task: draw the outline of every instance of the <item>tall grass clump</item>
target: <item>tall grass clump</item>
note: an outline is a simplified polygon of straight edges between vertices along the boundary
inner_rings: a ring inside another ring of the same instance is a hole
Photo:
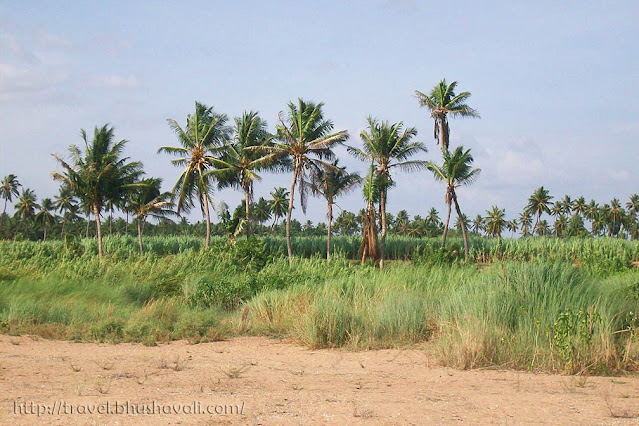
[[[638,278],[635,272],[608,278],[596,277],[565,263],[509,263],[492,266],[474,280],[453,289],[436,302],[437,308],[438,334],[435,344],[443,363],[462,368],[473,368],[485,366],[497,366],[533,370],[577,372],[616,372],[639,367],[639,344],[636,325],[625,319],[639,310],[639,302],[632,289]]]

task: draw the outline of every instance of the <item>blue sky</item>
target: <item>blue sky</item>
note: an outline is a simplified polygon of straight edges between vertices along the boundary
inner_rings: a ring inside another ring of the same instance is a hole
[[[419,108],[414,90],[428,91],[442,78],[459,81],[459,89],[473,92],[469,103],[481,113],[481,120],[451,120],[451,144],[470,147],[483,174],[474,186],[458,191],[462,210],[472,217],[497,203],[511,218],[517,215],[536,186],[545,185],[556,198],[568,194],[604,202],[639,192],[639,5],[636,1],[542,2],[419,2],[415,1],[309,2],[151,2],[36,2],[0,2],[0,177],[13,172],[41,198],[55,195],[58,184],[50,179],[56,164],[50,153],[65,154],[68,145],[82,143],[78,131],[111,122],[119,139],[129,139],[127,155],[144,163],[147,174],[162,177],[168,191],[180,172],[169,164],[170,157],[156,154],[158,146],[176,144],[165,119],[174,118],[183,123],[197,100],[233,117],[248,109],[258,110],[273,130],[279,112],[296,97],[325,102],[325,112],[338,130],[347,129],[351,135],[350,144],[357,145],[368,115],[418,128],[418,139],[430,148],[424,159],[440,161],[428,111]],[[398,175],[388,201],[391,213],[406,208],[411,215],[424,214],[432,206],[444,212],[443,188],[426,172]],[[267,196],[274,186],[290,186],[291,175],[266,175],[256,187],[256,197]],[[355,212],[364,206],[358,191],[339,201],[341,207]],[[308,218],[315,222],[325,219],[324,203],[316,199],[309,204]],[[340,160],[355,172],[367,168],[339,149]],[[229,189],[214,196],[233,206],[242,195]],[[299,207],[295,214],[303,221]],[[190,218],[199,219],[198,210]]]

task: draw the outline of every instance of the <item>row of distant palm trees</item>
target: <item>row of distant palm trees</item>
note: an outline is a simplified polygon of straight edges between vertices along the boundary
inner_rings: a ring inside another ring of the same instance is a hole
[[[427,94],[415,91],[420,106],[427,108],[434,121],[434,136],[441,148],[442,163],[414,158],[427,150],[423,142],[415,141],[417,129],[368,117],[367,128],[360,133],[361,147],[346,145],[349,153],[370,165],[369,174],[364,178],[339,166],[333,149],[349,140],[348,131],[335,131],[332,121],[324,117],[323,104],[298,99],[297,103],[289,102],[286,111],[279,114],[275,134],[268,133],[266,122],[254,111],[245,112],[230,125],[228,117],[196,101],[194,114],[188,115],[184,127],[171,118],[167,121],[178,139],[179,145],[161,147],[157,152],[173,154],[172,164],[183,169],[170,194],[160,192],[161,179],[144,177],[141,163],[122,156],[127,140],[115,141],[112,126],[96,127],[92,140],[81,130],[84,149],[71,145],[69,161],[53,154],[63,170],[52,175],[62,183],[61,194],[77,198],[84,213],[94,217],[100,257],[103,257],[101,221],[101,213],[117,209],[134,213],[138,220],[140,252],[145,219],[149,216],[163,218],[182,214],[199,205],[206,224],[206,247],[210,247],[213,190],[227,187],[240,189],[244,194],[244,213],[242,218],[221,216],[230,233],[244,232],[250,238],[255,207],[263,201],[253,204],[254,183],[260,181],[263,172],[292,172],[291,186],[286,198],[286,235],[288,256],[292,258],[291,237],[291,216],[296,197],[305,213],[308,193],[324,196],[327,203],[328,240],[327,256],[330,256],[333,208],[337,198],[362,183],[366,206],[362,231],[362,262],[368,257],[384,266],[385,244],[388,227],[386,205],[396,169],[407,171],[430,170],[435,178],[445,184],[446,217],[443,227],[442,248],[446,243],[451,213],[454,206],[468,258],[467,220],[459,205],[457,194],[459,187],[474,183],[481,170],[473,167],[473,158],[469,150],[460,146],[450,150],[450,117],[479,117],[479,113],[467,104],[471,92],[456,93],[457,83],[442,80]],[[487,235],[497,236],[507,224],[504,211],[495,207],[482,222]],[[540,233],[545,227],[540,215],[550,211],[543,200],[549,196],[542,191],[526,211],[536,217],[531,233]],[[617,235],[622,222],[613,222],[610,234]],[[30,216],[29,207],[15,207],[24,215]],[[528,232],[527,221],[520,222],[524,233]],[[35,205],[35,195],[27,205]],[[378,224],[380,229],[379,248],[377,237]]]
[[[462,213],[463,222],[457,218],[453,226],[458,236],[463,236],[461,224],[465,224],[468,231],[474,234],[498,238],[509,232],[514,237],[516,232],[523,237],[534,235],[559,237],[580,236],[613,236],[619,238],[639,239],[639,195],[633,193],[623,208],[618,198],[600,205],[592,199],[588,204],[582,196],[573,200],[567,195],[554,203],[546,201],[550,217],[546,220],[544,212],[535,228],[536,203],[530,201],[517,218],[506,219],[505,210],[494,206],[483,215],[478,215],[472,220]],[[3,213],[0,220],[0,238],[23,233],[33,236],[36,229],[40,234],[40,238],[47,239],[51,232],[63,237],[69,231],[76,234],[80,232],[79,226],[88,225],[88,220],[83,222],[78,201],[63,185],[53,199],[44,198],[39,204],[33,191],[27,188],[20,193],[20,184],[14,174],[4,178],[0,187],[0,194],[6,203],[18,197],[13,218]],[[261,197],[250,205],[250,214],[258,233],[276,234],[286,232],[279,222],[286,216],[289,200],[289,192],[284,188],[275,188],[268,199]],[[430,208],[425,217],[416,214],[412,219],[406,210],[401,210],[395,214],[386,213],[389,234],[413,237],[428,237],[443,236],[444,224],[435,208]],[[226,235],[230,238],[238,234],[239,224],[244,220],[246,207],[243,201],[231,212],[225,202],[220,202],[217,208],[218,221],[215,231],[217,235]],[[365,208],[356,213],[344,210],[332,220],[331,234],[354,235],[363,231],[367,213]],[[190,234],[197,233],[201,226],[190,224],[184,220],[174,223],[166,217],[160,217],[162,226],[155,226],[152,232],[157,235]],[[329,228],[325,222],[314,223],[309,220],[301,223],[292,218],[291,223],[292,233],[303,236],[326,235]],[[134,199],[128,199],[121,209],[137,217],[138,201]],[[128,233],[128,222],[122,218],[115,221],[117,233]],[[113,234],[113,219],[108,217],[109,234]],[[529,199],[536,200],[540,190],[536,189]],[[137,231],[144,230],[146,221],[135,221],[141,224]],[[381,228],[381,218],[377,217],[376,227]],[[334,190],[327,186],[326,193],[331,194]],[[6,223],[7,219],[13,224]]]

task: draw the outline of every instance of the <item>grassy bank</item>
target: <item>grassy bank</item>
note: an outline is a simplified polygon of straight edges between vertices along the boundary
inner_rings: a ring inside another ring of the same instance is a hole
[[[328,263],[313,252],[296,258],[292,266],[280,255],[274,239],[230,245],[218,240],[210,251],[202,251],[196,238],[160,238],[147,240],[148,253],[139,257],[134,240],[110,238],[106,242],[107,258],[100,263],[94,255],[92,241],[36,243],[0,243],[0,324],[3,332],[84,341],[139,341],[147,344],[184,338],[198,343],[240,334],[265,334],[289,337],[309,347],[379,348],[404,346],[427,341],[442,363],[461,368],[496,366],[545,371],[615,373],[638,370],[639,364],[639,273],[629,265],[637,256],[637,243],[612,240],[571,240],[473,241],[472,252],[477,263],[461,264],[452,248],[444,252],[431,248],[416,252],[410,262],[397,255],[384,271],[355,264],[345,250]],[[431,240],[414,240],[426,246]],[[413,244],[397,239],[393,244]]]

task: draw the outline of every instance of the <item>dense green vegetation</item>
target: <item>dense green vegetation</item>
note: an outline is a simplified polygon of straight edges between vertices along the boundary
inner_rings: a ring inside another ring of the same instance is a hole
[[[609,238],[596,240],[539,238],[518,240],[470,239],[471,263],[463,261],[463,242],[458,238],[444,250],[439,249],[440,240],[391,237],[386,244],[391,261],[383,271],[348,260],[349,253],[357,255],[357,238],[341,237],[334,240],[336,250],[330,261],[325,260],[326,238],[295,239],[293,264],[286,261],[286,238],[239,240],[234,244],[215,237],[206,251],[202,237],[154,237],[145,239],[146,253],[140,256],[135,237],[105,237],[105,259],[98,261],[95,239],[42,242],[0,242],[0,323],[5,334],[31,333],[46,337],[88,341],[138,341],[148,344],[182,338],[198,343],[247,333],[286,336],[311,347],[375,348],[404,346],[428,340],[442,363],[458,367],[501,366],[533,370],[602,373],[634,372],[639,365],[639,274],[631,263],[639,259],[639,243]]]
[[[311,347],[377,348],[410,345],[430,340],[442,363],[459,367],[500,366],[534,370],[609,373],[636,371],[639,364],[639,195],[632,195],[626,204],[615,198],[602,206],[583,197],[556,200],[543,186],[533,191],[519,217],[508,220],[504,209],[494,206],[471,221],[462,211],[456,195],[461,186],[473,184],[480,173],[468,148],[450,146],[449,118],[480,116],[467,102],[471,92],[455,93],[458,83],[443,80],[428,93],[416,92],[420,105],[429,109],[443,161],[420,159],[427,150],[414,128],[369,117],[367,128],[360,133],[361,146],[347,145],[347,151],[369,167],[366,179],[339,166],[334,149],[350,140],[347,130],[336,131],[319,103],[299,99],[280,114],[273,135],[257,112],[247,111],[230,126],[228,116],[198,102],[183,126],[169,118],[178,143],[160,148],[182,172],[171,192],[161,192],[161,179],[144,176],[143,165],[124,156],[125,140],[116,142],[112,126],[96,127],[91,141],[82,130],[83,147],[69,146],[69,158],[53,155],[63,170],[52,174],[61,184],[58,195],[40,200],[11,173],[0,184],[0,196],[5,202],[0,219],[0,331],[83,341],[137,341],[149,344],[176,339],[207,341],[243,334],[284,335]],[[423,217],[400,210],[394,215],[385,209],[397,176],[396,169],[408,172],[428,171],[444,186],[447,211],[443,222],[434,207]],[[302,223],[292,217],[296,197],[304,214],[308,194],[325,198],[328,223]],[[254,188],[266,172],[292,172],[291,188],[274,188],[268,199],[253,200]],[[356,213],[343,210],[333,219],[335,201],[361,183],[365,208]],[[214,190],[230,187],[243,191],[244,201],[232,209],[219,200],[214,211]],[[180,214],[199,207],[204,221],[190,225]],[[519,232],[522,239],[501,239],[505,232]],[[6,214],[7,202],[14,203],[14,214]],[[449,223],[453,206],[457,221]]]

